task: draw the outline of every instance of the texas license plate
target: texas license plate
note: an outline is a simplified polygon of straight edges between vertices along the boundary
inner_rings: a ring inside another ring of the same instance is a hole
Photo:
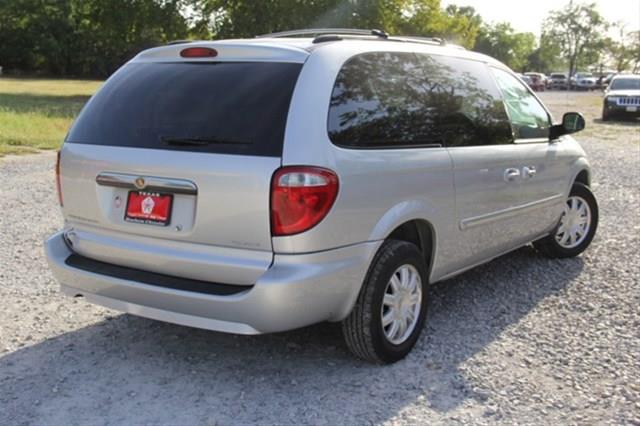
[[[162,226],[167,226],[170,222],[173,198],[173,194],[164,194],[152,192],[140,191],[130,191],[128,195],[126,211],[124,220],[129,222]]]
[[[638,107],[634,106],[628,106],[627,108],[626,106],[626,111],[629,112],[636,112],[638,111]]]

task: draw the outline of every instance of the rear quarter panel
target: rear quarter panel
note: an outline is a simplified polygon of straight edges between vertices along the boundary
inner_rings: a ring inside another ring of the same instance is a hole
[[[345,42],[324,50],[319,50],[310,56],[301,73],[294,93],[289,115],[282,161],[283,165],[311,165],[329,168],[338,174],[340,182],[339,194],[332,209],[325,219],[310,231],[294,236],[273,238],[274,253],[302,253],[318,251],[386,238],[397,226],[409,220],[420,219],[428,221],[437,232],[446,235],[454,230],[454,195],[451,158],[445,148],[425,148],[390,150],[370,149],[362,150],[342,148],[332,144],[327,133],[327,118],[332,89],[341,65],[350,57],[363,51]],[[439,257],[446,256],[446,242],[434,255],[434,265],[441,265]],[[441,243],[436,234],[436,247]],[[391,45],[386,51],[396,49]]]

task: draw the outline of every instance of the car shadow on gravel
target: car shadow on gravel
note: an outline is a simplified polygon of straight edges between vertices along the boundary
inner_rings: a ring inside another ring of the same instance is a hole
[[[622,127],[627,127],[636,128],[640,127],[640,119],[633,117],[618,117],[620,118],[611,119],[604,121],[600,118],[594,118],[593,121],[595,123],[605,125],[610,125]]]
[[[580,258],[557,261],[541,257],[528,246],[432,288],[428,326],[414,351],[407,359],[390,366],[375,366],[353,359],[344,346],[339,325],[323,324],[291,332],[261,336],[235,336],[161,323],[127,315],[117,315],[106,319],[98,313],[99,322],[0,357],[0,410],[12,424],[27,422],[56,424],[68,423],[71,414],[82,423],[251,423],[315,423],[348,424],[385,421],[397,415],[407,406],[417,404],[440,413],[448,413],[467,401],[486,402],[491,396],[482,378],[472,376],[482,369],[474,358],[505,333],[514,333],[512,326],[529,313],[545,298],[561,293],[577,278],[584,266]],[[69,299],[64,308],[71,310],[91,309],[80,299]],[[525,344],[534,344],[525,333],[516,337]]]

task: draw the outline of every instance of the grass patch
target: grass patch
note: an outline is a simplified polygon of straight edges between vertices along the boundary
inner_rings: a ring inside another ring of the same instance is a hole
[[[100,86],[102,82],[86,80],[65,80],[0,78],[0,155],[30,153],[42,149],[55,149],[59,148],[73,120],[83,106],[90,97]]]
[[[603,93],[599,91],[591,92],[556,92],[551,91],[539,93],[542,100],[550,109],[556,120],[560,121],[565,112],[575,111],[583,114],[586,121],[586,129],[575,136],[578,141],[584,138],[592,138],[603,142],[622,143],[631,143],[640,147],[640,119],[620,119],[604,122],[601,119],[603,99]]]

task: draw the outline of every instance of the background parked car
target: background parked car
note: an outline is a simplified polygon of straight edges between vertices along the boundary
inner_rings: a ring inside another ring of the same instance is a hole
[[[592,73],[588,72],[578,72],[571,77],[571,88],[578,90],[593,90],[597,88],[597,82],[595,78]]]
[[[534,91],[544,91],[546,88],[547,82],[546,84],[547,76],[541,73],[531,72],[523,74],[531,79],[531,83],[530,85]]]
[[[610,73],[605,76],[604,76],[600,85],[602,89],[606,90],[606,88],[610,85],[611,81],[617,74],[618,73]]]
[[[559,89],[564,90],[568,89],[568,79],[566,74],[562,73],[552,73],[550,76],[551,83],[550,84],[550,88],[555,89]]]
[[[628,75],[620,74],[613,77],[610,84],[605,92],[603,103],[602,120],[607,121],[614,117],[640,117],[640,75]]]
[[[532,79],[528,76],[524,74],[518,73],[517,76],[528,85],[528,86],[533,88],[532,85],[533,84]]]

